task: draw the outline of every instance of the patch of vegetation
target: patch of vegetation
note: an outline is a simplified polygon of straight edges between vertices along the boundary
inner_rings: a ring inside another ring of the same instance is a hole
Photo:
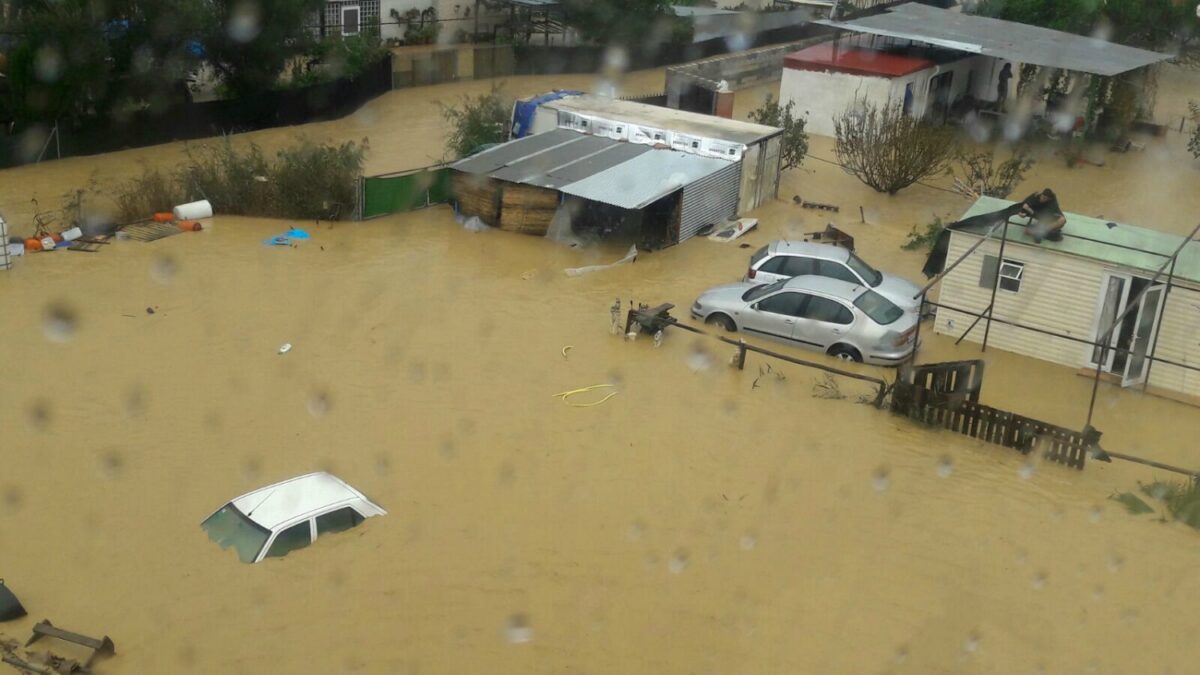
[[[1012,150],[1008,159],[997,163],[995,148],[977,152],[961,150],[954,157],[956,181],[978,194],[1000,198],[1008,197],[1035,162],[1026,150],[1017,148]]]
[[[819,398],[835,400],[845,399],[846,395],[841,392],[839,381],[835,379],[832,375],[825,373],[822,378],[816,381],[813,386],[813,396]]]
[[[502,142],[506,136],[513,102],[501,94],[502,83],[495,83],[487,93],[476,96],[463,95],[457,104],[446,104],[437,102],[443,117],[450,127],[446,140],[446,149],[454,159],[464,157],[486,144]]]
[[[943,172],[959,148],[950,130],[926,124],[905,113],[900,105],[885,105],[881,107],[858,100],[834,118],[836,142],[835,149],[839,162],[846,171],[877,191],[892,194],[925,178]]]
[[[751,122],[783,129],[780,148],[781,158],[781,169],[785,170],[801,166],[808,150],[809,140],[806,131],[806,118],[794,116],[794,101],[790,101],[784,106],[769,93],[762,106],[748,113]]]
[[[1140,491],[1147,497],[1160,504],[1165,513],[1164,518],[1169,515],[1171,519],[1181,522],[1195,529],[1200,529],[1200,481],[1194,480],[1186,483],[1159,481],[1146,484],[1139,484]],[[1110,499],[1121,503],[1129,513],[1136,515],[1155,512],[1154,508],[1139,496],[1131,492],[1113,494]]]
[[[285,86],[291,88],[305,87],[338,79],[354,77],[364,72],[366,68],[383,58],[388,52],[377,36],[364,34],[341,38],[329,38],[320,42],[312,49],[312,60],[294,59],[289,79]]]
[[[944,223],[941,218],[936,216],[933,220],[922,227],[914,226],[901,246],[902,250],[915,251],[931,251],[945,227]]]
[[[357,184],[368,147],[365,139],[360,143],[317,143],[304,139],[268,157],[255,143],[240,152],[227,139],[221,143],[187,149],[187,160],[175,169],[144,168],[141,175],[120,185],[113,195],[121,222],[137,221],[181,203],[202,199],[210,200],[216,213],[299,219],[341,219],[353,215],[357,200]]]

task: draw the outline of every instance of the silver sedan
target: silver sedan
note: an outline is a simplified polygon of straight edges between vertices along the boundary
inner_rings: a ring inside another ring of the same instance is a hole
[[[764,285],[743,282],[714,287],[704,292],[691,307],[691,316],[708,324],[718,325],[729,331],[743,331],[820,351],[844,360],[884,365],[897,365],[913,353],[917,326],[917,315],[905,311],[868,287],[828,277],[805,275]]]

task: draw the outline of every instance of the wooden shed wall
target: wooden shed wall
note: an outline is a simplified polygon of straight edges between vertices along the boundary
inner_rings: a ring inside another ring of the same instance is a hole
[[[512,183],[504,183],[502,191],[499,224],[499,229],[541,236],[545,236],[560,202],[560,197],[557,191],[549,189]]]
[[[501,181],[485,176],[476,175],[460,171],[453,171],[451,177],[451,193],[461,213],[466,217],[477,216],[486,224],[492,227],[499,227],[501,194],[503,185]]]

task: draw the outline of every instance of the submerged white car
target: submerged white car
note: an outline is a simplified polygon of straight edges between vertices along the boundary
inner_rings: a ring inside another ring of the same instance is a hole
[[[326,472],[316,472],[289,479],[254,491],[236,498],[222,507],[203,521],[202,527],[211,539],[223,548],[233,547],[243,563],[256,563],[267,557],[281,557],[294,550],[307,546],[319,536],[352,528],[371,516],[385,515],[386,511],[340,479]]]

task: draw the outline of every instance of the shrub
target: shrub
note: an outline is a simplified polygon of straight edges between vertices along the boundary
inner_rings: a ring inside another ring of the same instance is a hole
[[[781,169],[785,170],[800,166],[807,154],[809,143],[806,127],[806,117],[795,117],[793,113],[794,101],[789,101],[786,106],[782,106],[769,93],[762,106],[750,112],[749,119],[756,123],[783,129],[780,152],[781,156]]]
[[[864,102],[856,102],[834,119],[836,141],[835,150],[840,163],[846,171],[877,191],[894,194],[924,178],[944,171],[950,158],[957,152],[957,145],[947,129],[927,125],[905,113],[900,105],[887,105],[880,107]]]
[[[256,144],[238,152],[227,139],[220,143],[188,148],[184,165],[172,170],[144,168],[141,175],[118,186],[113,198],[118,208],[118,216],[122,222],[133,222],[178,204],[199,199],[209,199],[216,213],[300,219],[340,219],[353,215],[357,202],[357,182],[360,177],[368,142],[339,144],[317,143],[304,139],[279,151],[270,160]]]
[[[900,246],[904,250],[931,250],[934,246],[945,227],[944,223],[940,217],[935,217],[934,220],[926,224],[922,229],[915,225],[906,237],[906,241]]]
[[[961,150],[954,156],[957,168],[956,179],[976,193],[997,198],[1004,198],[1009,195],[1036,161],[1024,149],[1014,149],[1007,160],[997,164],[995,149],[973,153]]]
[[[503,142],[510,119],[512,103],[500,94],[502,84],[493,84],[489,92],[473,97],[464,94],[457,105],[448,105],[438,102],[443,117],[451,128],[447,135],[446,149],[455,158],[464,157],[485,144]]]

